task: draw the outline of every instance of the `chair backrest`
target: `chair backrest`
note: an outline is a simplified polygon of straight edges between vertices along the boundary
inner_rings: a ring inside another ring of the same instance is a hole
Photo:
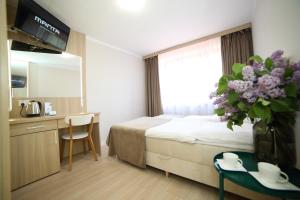
[[[71,118],[71,122],[72,126],[80,126],[90,124],[91,122],[92,117],[94,117],[94,114],[87,114],[85,115],[68,116],[64,118],[66,119],[64,120],[66,124],[70,125],[70,120]]]

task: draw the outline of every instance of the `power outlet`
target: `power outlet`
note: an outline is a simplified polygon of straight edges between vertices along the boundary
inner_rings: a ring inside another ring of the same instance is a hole
[[[23,103],[25,107],[26,106],[27,106],[29,102],[29,100],[18,100],[18,104],[20,107]]]

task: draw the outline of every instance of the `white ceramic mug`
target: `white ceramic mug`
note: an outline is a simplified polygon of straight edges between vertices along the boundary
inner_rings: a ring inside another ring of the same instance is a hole
[[[260,162],[259,161],[258,166],[259,175],[264,178],[274,183],[277,182],[281,183],[285,183],[289,181],[289,179],[288,175],[280,170],[280,168],[275,165],[268,163],[264,162]],[[281,175],[285,177],[282,180]]]
[[[225,163],[230,166],[234,168],[238,166],[238,164],[244,165],[243,164],[243,163],[241,159],[239,159],[238,155],[233,153],[223,153],[223,157],[224,163]]]

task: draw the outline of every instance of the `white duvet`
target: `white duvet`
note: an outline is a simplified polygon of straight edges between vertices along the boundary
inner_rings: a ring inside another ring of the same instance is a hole
[[[220,146],[251,150],[253,149],[252,123],[245,122],[242,127],[237,126],[233,126],[234,132],[227,128],[227,122],[221,122],[217,116],[189,116],[184,118],[178,118],[164,124],[146,130],[146,137],[149,137],[166,139],[189,143],[199,143]]]

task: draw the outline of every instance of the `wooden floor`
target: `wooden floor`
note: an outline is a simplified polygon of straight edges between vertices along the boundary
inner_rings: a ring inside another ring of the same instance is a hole
[[[61,172],[36,182],[14,191],[12,195],[14,200],[73,200],[112,200],[214,200],[218,199],[218,190],[214,188],[171,174],[168,179],[164,173],[165,172],[149,167],[145,170],[137,168],[113,158],[105,157],[100,158],[96,163],[90,153],[85,155],[79,155],[74,157],[72,172],[67,171],[67,164],[63,162]],[[225,199],[229,200],[240,200],[244,198],[227,193]]]

